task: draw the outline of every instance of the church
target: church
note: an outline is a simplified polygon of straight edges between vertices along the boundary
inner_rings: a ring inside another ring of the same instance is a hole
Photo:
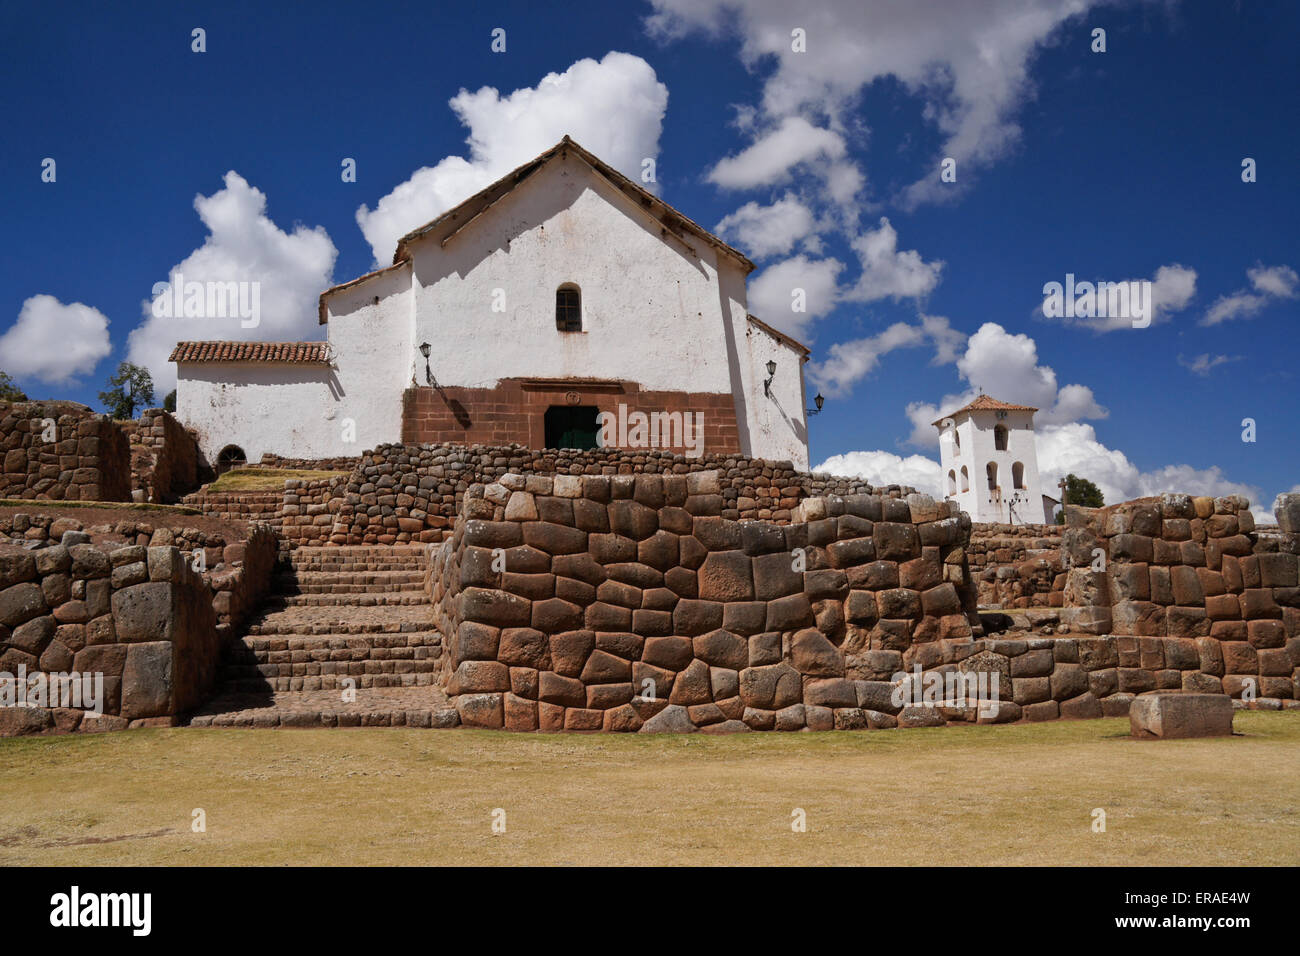
[[[322,292],[318,318],[328,337],[310,342],[179,342],[170,356],[178,370],[177,417],[196,430],[203,452],[213,464],[260,460],[265,453],[301,460],[355,456],[382,443],[470,443],[587,448],[615,441],[616,447],[656,448],[682,454],[732,454],[786,461],[805,471],[809,463],[803,368],[809,349],[747,311],[746,283],[753,261],[566,137],[550,149],[399,241],[391,265]]]
[[[1036,408],[1006,402],[981,394],[966,405],[932,423],[939,431],[945,499],[954,501],[976,522],[1021,525],[1053,522],[1058,501],[1041,491],[1037,462],[1033,418]]]

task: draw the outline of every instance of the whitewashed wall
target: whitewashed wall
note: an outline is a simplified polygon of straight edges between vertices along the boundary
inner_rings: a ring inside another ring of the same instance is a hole
[[[940,430],[940,448],[945,496],[953,499],[978,522],[1029,524],[1049,522],[1052,516],[1046,513],[1038,471],[1032,412],[1008,410],[1004,419],[998,419],[994,410],[980,410],[952,416],[960,447],[952,439],[950,430]],[[996,502],[989,490],[986,469],[989,462],[997,463],[1001,500]],[[999,423],[1008,428],[1008,442],[1006,451],[997,450],[994,431]],[[1018,461],[1024,465],[1023,489],[1014,488],[1013,467]],[[969,470],[969,491],[961,492],[961,470],[963,466]],[[957,494],[949,493],[949,472],[956,474]],[[1014,514],[1009,505],[1015,499]]]

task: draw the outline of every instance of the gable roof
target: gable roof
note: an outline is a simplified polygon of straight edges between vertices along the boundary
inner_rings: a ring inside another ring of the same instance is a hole
[[[980,395],[966,405],[937,419],[931,424],[938,426],[946,419],[962,413],[973,411],[1004,410],[1029,411],[1034,412],[1039,410],[1035,407],[1003,402],[984,394]]]
[[[226,363],[249,362],[299,364],[328,364],[331,359],[329,342],[193,341],[184,341],[177,343],[169,358],[170,362],[204,363]]]
[[[762,321],[752,314],[747,314],[748,322],[799,353],[804,360],[810,356],[810,349],[794,338]]]
[[[747,274],[755,269],[755,264],[743,254],[609,165],[565,135],[561,141],[532,160],[522,165],[452,209],[400,238],[394,254],[394,265],[409,257],[409,244],[449,222],[469,221],[512,190],[558,155],[562,157],[571,151],[597,173],[644,208],[668,230],[676,233],[689,232],[738,262]]]

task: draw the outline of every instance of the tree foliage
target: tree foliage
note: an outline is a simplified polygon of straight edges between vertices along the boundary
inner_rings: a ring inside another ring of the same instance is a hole
[[[1104,495],[1096,484],[1085,478],[1077,476],[1072,473],[1066,476],[1065,498],[1062,503],[1090,507],[1102,507],[1104,503]],[[1057,516],[1056,524],[1064,524],[1064,506]]]
[[[99,393],[99,397],[107,413],[116,419],[130,419],[135,417],[137,411],[149,407],[154,401],[152,377],[146,368],[124,361],[118,367],[117,372],[108,380],[109,389]]]
[[[27,401],[27,397],[23,391],[15,384],[11,376],[7,373],[0,371],[0,401],[7,402],[12,402]]]

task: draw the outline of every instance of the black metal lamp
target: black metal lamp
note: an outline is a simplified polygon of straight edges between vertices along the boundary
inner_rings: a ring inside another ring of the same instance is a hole
[[[430,385],[435,385],[429,362],[429,357],[431,349],[431,345],[427,342],[423,342],[418,348],[425,359],[426,369],[426,383]]]
[[[777,365],[774,360],[769,360],[766,364],[766,368],[768,376],[764,383],[765,396],[770,398],[770,385],[774,378]]]
[[[814,415],[819,414],[823,407],[825,399],[820,392],[815,397],[814,402],[816,407],[813,409],[806,409],[807,415]]]

